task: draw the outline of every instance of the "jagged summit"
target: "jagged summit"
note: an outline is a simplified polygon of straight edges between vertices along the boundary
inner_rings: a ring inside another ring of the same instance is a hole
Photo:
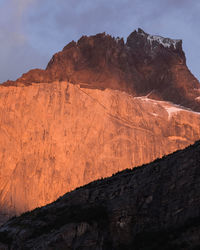
[[[122,38],[116,37],[118,38],[113,37],[105,32],[103,32],[95,35],[89,36],[83,35],[76,43],[74,40],[72,41],[64,47],[62,51],[65,51],[71,48],[81,47],[87,45],[91,47],[94,47],[97,42],[98,44],[98,40],[99,41],[103,42],[104,40],[104,45],[109,46],[107,47],[111,46],[112,43],[118,43],[121,41],[124,45],[124,39]],[[53,57],[52,58],[48,64],[46,69],[48,69],[51,64]]]
[[[157,44],[159,44],[166,48],[170,48],[175,50],[176,49],[179,47],[181,47],[182,50],[182,41],[181,39],[177,39],[165,38],[161,36],[155,35],[151,35],[146,33],[140,28],[138,28],[137,34],[143,37],[145,37],[150,44],[152,48]]]
[[[172,56],[172,54],[176,55],[179,59],[179,63],[185,64],[186,62],[185,55],[182,48],[182,40],[178,39],[165,38],[161,36],[155,35],[151,35],[147,33],[140,28],[137,28],[139,29],[134,31],[128,36],[126,45],[136,52],[134,53],[140,53],[151,61],[156,60],[158,56],[162,54],[162,56],[167,57]]]
[[[135,96],[146,95],[152,93],[151,97],[160,100],[165,100],[191,108],[196,111],[200,111],[199,103],[197,99],[199,96],[200,86],[198,81],[187,68],[185,55],[182,49],[182,41],[150,35],[139,28],[129,35],[125,44],[123,38],[115,38],[105,33],[101,33],[93,36],[82,36],[77,42],[73,41],[64,47],[63,50],[53,55],[45,70],[36,69],[22,75],[17,81],[4,83],[3,86],[17,85],[23,84],[28,85],[34,82],[39,83],[44,82],[65,81],[90,87],[103,89],[107,88],[125,91]]]

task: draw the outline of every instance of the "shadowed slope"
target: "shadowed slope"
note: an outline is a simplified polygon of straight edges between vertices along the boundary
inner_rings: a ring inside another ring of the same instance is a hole
[[[199,209],[200,203],[200,142],[196,142],[195,144],[183,150],[167,156],[150,164],[131,170],[126,170],[109,178],[91,183],[72,192],[65,195],[53,203],[44,207],[25,214],[17,218],[12,219],[0,228],[0,237],[2,244],[0,249],[6,249],[8,243],[12,249],[100,249],[104,250],[133,249],[199,249],[200,245],[200,213]]]

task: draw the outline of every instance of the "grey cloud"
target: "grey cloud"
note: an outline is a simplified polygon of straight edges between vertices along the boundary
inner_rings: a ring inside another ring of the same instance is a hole
[[[0,83],[9,79],[15,79],[23,73],[32,67],[37,65],[41,66],[40,62],[44,59],[38,52],[34,50],[28,42],[26,35],[23,31],[23,21],[24,15],[33,2],[33,0],[11,0],[3,2],[1,5],[0,12],[1,17],[0,24],[1,33],[0,31],[0,45],[1,43],[0,52],[1,57],[0,62]]]
[[[7,0],[7,8],[5,12],[10,14],[11,18],[5,22],[0,21],[0,26],[3,31],[0,36],[0,42],[4,44],[4,51],[8,52],[6,57],[10,57],[11,52],[8,51],[12,48],[20,50],[14,57],[16,61],[20,53],[25,56],[23,61],[22,59],[20,73],[24,67],[25,72],[27,69],[26,65],[33,66],[44,67],[52,54],[61,49],[70,41],[79,39],[83,34],[88,35],[105,32],[112,34],[110,35],[127,37],[135,28],[141,27],[147,32],[175,38],[182,38],[184,41],[184,46],[188,60],[189,66],[198,78],[200,78],[200,72],[197,66],[200,60],[200,54],[197,41],[200,39],[200,31],[198,27],[200,22],[199,14],[200,8],[199,0],[123,0],[113,0],[109,1],[105,0],[51,0],[47,1],[31,0]],[[14,75],[14,63],[13,68],[7,76]],[[4,53],[4,62],[7,53]],[[0,62],[1,67],[4,64]]]

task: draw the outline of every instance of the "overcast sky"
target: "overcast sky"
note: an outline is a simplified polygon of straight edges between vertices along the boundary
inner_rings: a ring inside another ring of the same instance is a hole
[[[77,40],[83,35],[93,35],[104,31],[112,35],[126,38],[131,32],[140,27],[147,33],[178,39],[183,39],[183,47],[186,54],[188,67],[200,81],[200,0],[100,0],[0,0],[0,82],[10,79],[14,80],[22,74],[32,68],[45,68],[52,55],[62,49],[68,43],[72,40]]]

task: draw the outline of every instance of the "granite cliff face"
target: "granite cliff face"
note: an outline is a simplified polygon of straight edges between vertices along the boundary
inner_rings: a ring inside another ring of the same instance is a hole
[[[21,250],[40,249],[50,250],[65,249],[75,249],[122,250],[127,249],[138,250],[157,249],[169,250],[173,249],[180,250],[189,250],[200,249],[200,142],[196,142],[195,144],[186,149],[167,156],[150,164],[130,170],[126,170],[109,178],[91,183],[63,196],[55,202],[42,208],[36,209],[17,218],[13,218],[0,228],[0,249],[5,250],[9,249],[13,250],[17,249]]]
[[[109,176],[118,171],[127,168],[147,163],[157,158],[185,147],[200,138],[200,116],[198,112],[199,108],[199,83],[190,73],[185,63],[185,57],[181,47],[181,42],[157,37],[152,37],[141,30],[131,33],[125,45],[123,40],[113,38],[104,34],[88,37],[82,37],[77,43],[73,42],[69,44],[60,52],[53,56],[45,71],[37,69],[25,74],[15,82],[7,82],[0,86],[0,157],[1,161],[0,170],[0,214],[17,214],[51,202],[68,191],[99,178]],[[185,106],[179,106],[173,103]]]

